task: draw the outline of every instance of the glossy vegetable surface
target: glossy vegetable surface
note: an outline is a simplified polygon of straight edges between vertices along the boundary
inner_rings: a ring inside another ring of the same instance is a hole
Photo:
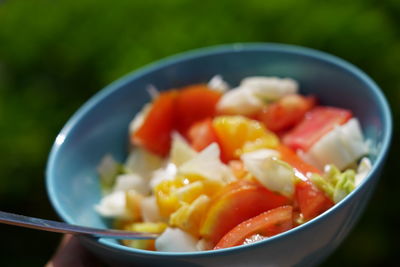
[[[280,206],[280,207],[264,212],[243,222],[239,224],[222,237],[221,239],[213,249],[218,249],[231,247],[241,245],[246,242],[246,239],[250,239],[254,235],[259,235],[263,238],[271,237],[272,236],[288,230],[292,228],[292,212],[293,210],[291,206]]]
[[[289,203],[289,199],[285,197],[272,192],[262,186],[258,182],[242,180],[240,180],[229,185],[216,195],[212,201],[211,206],[205,218],[200,231],[204,237],[214,243],[218,242],[227,232],[240,223],[263,212]]]
[[[302,121],[291,131],[283,137],[283,143],[288,146],[295,150],[300,149],[306,151],[320,138],[324,135],[330,131],[337,125],[341,125],[348,121],[352,116],[351,111],[344,109],[333,107],[318,106],[306,113]]]

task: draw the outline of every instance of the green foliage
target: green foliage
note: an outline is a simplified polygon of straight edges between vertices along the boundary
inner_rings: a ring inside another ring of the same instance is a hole
[[[34,215],[52,215],[43,211],[50,208],[44,193],[43,179],[46,160],[52,143],[61,127],[77,108],[92,95],[110,82],[127,73],[153,61],[186,50],[217,44],[237,42],[279,42],[303,45],[332,53],[357,65],[373,77],[382,88],[392,105],[394,116],[397,122],[399,111],[400,77],[397,72],[400,59],[400,22],[398,18],[400,4],[397,0],[381,1],[368,0],[338,1],[297,0],[200,1],[180,0],[162,1],[150,0],[146,1],[64,0],[9,0],[0,2],[0,167],[0,201],[2,208]],[[378,205],[372,205],[351,239],[327,262],[334,265],[342,261],[352,265],[385,262],[390,252],[383,250],[392,240],[389,233],[368,217],[390,213],[388,207],[382,211]],[[399,172],[397,163],[385,170],[390,179],[385,181],[374,200],[385,201],[394,201],[390,194],[383,195],[383,185],[394,189],[399,183],[389,176]],[[30,255],[34,263],[41,266],[51,254],[51,248],[45,252]],[[366,237],[374,239],[366,248],[367,254],[362,249]],[[399,152],[396,140],[391,154]],[[32,248],[36,245],[24,239],[25,244]],[[10,257],[18,255],[9,248]],[[376,232],[370,235],[365,233],[371,229]]]

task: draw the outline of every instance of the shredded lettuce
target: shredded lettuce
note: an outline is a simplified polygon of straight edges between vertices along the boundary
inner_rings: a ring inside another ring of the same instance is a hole
[[[333,199],[335,188],[332,183],[329,182],[326,178],[319,175],[315,173],[313,173],[310,177],[310,179],[313,183],[315,185],[321,190],[331,199]]]
[[[349,169],[339,175],[337,184],[336,184],[334,193],[333,198],[333,202],[337,203],[350,193],[352,191],[355,189],[355,176],[356,174],[354,170],[350,169]]]
[[[323,176],[316,174],[311,175],[310,179],[314,184],[336,203],[340,201],[352,191],[354,190],[356,186],[355,182],[356,172],[352,169],[348,169],[343,172],[340,171],[336,166],[332,165],[326,165],[325,172]]]

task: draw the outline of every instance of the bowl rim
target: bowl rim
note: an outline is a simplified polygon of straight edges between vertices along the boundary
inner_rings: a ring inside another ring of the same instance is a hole
[[[50,151],[46,168],[46,185],[48,196],[53,207],[59,216],[65,221],[69,223],[74,223],[74,219],[66,213],[57,197],[54,181],[54,177],[57,177],[55,170],[55,164],[61,147],[66,137],[85,114],[100,102],[126,84],[147,74],[175,63],[180,63],[202,57],[228,53],[253,52],[276,52],[303,56],[325,62],[336,66],[346,71],[366,84],[373,94],[383,115],[383,123],[384,129],[380,151],[377,156],[370,172],[361,183],[348,195],[341,201],[328,210],[309,221],[297,227],[262,241],[247,245],[209,251],[183,252],[166,252],[142,250],[132,248],[116,243],[110,242],[105,239],[99,239],[95,242],[117,250],[121,250],[128,253],[139,254],[146,256],[176,257],[180,258],[193,257],[201,257],[215,255],[226,255],[237,252],[238,250],[243,251],[273,243],[280,239],[299,231],[310,228],[314,224],[320,222],[334,214],[343,206],[356,196],[365,186],[366,182],[376,177],[388,153],[392,135],[392,116],[390,111],[390,107],[379,86],[365,73],[354,65],[340,58],[325,52],[301,46],[277,43],[233,43],[207,47],[191,50],[173,55],[146,65],[123,76],[100,90],[82,105],[70,118],[66,123],[57,136]]]

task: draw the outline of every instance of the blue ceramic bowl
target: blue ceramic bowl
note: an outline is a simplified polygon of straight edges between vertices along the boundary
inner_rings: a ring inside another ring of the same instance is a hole
[[[127,156],[128,138],[128,124],[135,114],[150,99],[145,89],[150,83],[162,90],[207,81],[216,74],[220,74],[233,86],[245,77],[259,75],[290,77],[300,82],[302,93],[316,94],[322,103],[349,109],[360,119],[365,136],[370,140],[375,152],[371,156],[374,168],[360,186],[333,208],[316,218],[296,228],[274,237],[251,245],[220,250],[191,253],[170,253],[139,250],[126,247],[112,240],[82,237],[82,243],[110,264],[117,265],[152,266],[281,266],[298,265],[311,266],[320,262],[337,248],[355,224],[363,210],[378,180],[388,150],[392,130],[391,117],[388,105],[378,86],[364,73],[354,66],[336,57],[310,49],[278,44],[234,44],[203,49],[186,53],[160,61],[128,75],[112,84],[101,91],[80,108],[68,122],[57,137],[48,161],[47,172],[47,187],[49,196],[55,209],[63,220],[69,223],[97,227],[108,227],[107,223],[94,211],[93,207],[101,197],[96,168],[100,160],[106,153],[110,153],[117,159],[122,161]]]

